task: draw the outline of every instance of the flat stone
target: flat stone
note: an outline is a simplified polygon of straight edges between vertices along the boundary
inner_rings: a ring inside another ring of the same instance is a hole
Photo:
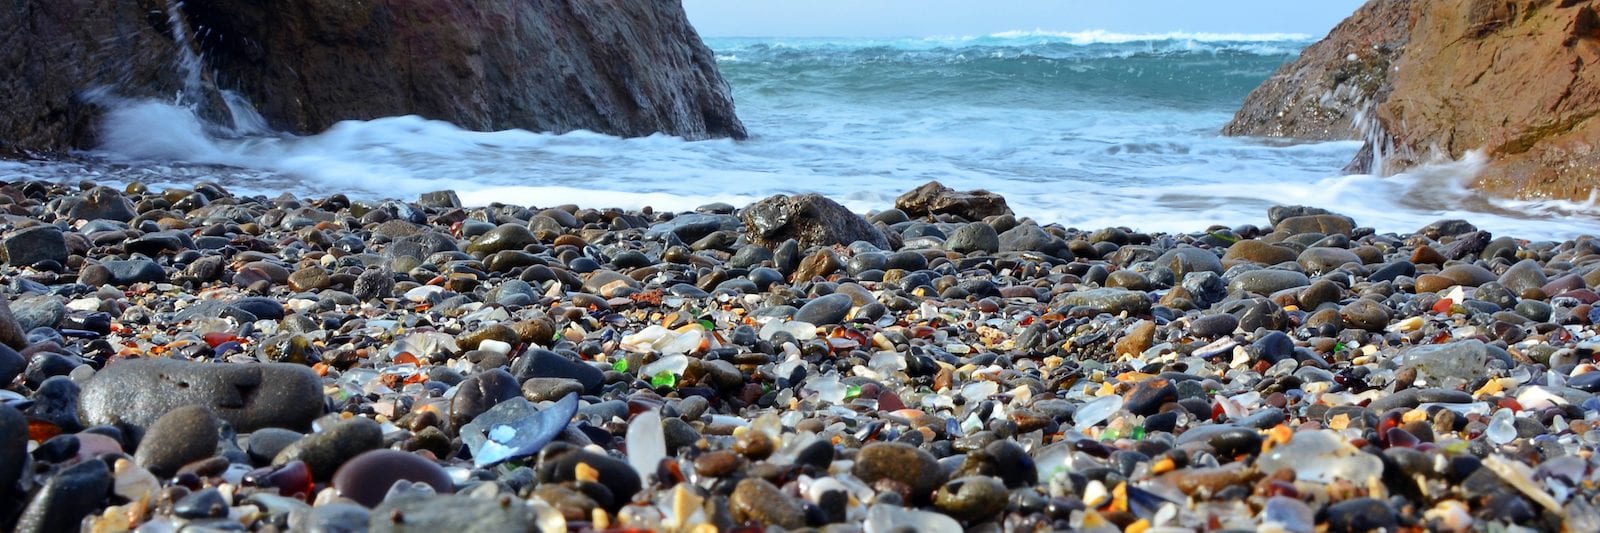
[[[1072,292],[1061,296],[1060,304],[1066,306],[1086,306],[1096,308],[1109,313],[1118,314],[1125,312],[1131,315],[1143,314],[1149,311],[1151,307],[1151,303],[1146,293],[1119,288],[1100,288]]]
[[[521,383],[533,378],[565,378],[575,380],[581,384],[586,394],[597,394],[604,379],[604,373],[593,366],[558,353],[538,348],[532,348],[514,360],[511,366],[511,373]]]
[[[100,266],[104,267],[110,276],[109,283],[113,285],[122,286],[138,283],[163,282],[167,280],[167,274],[161,266],[153,261],[142,259],[132,260],[107,260],[100,262]]]
[[[1238,274],[1228,285],[1229,292],[1244,292],[1268,295],[1287,289],[1306,286],[1310,284],[1310,279],[1303,273],[1287,270],[1267,269],[1249,271]]]
[[[533,508],[518,498],[511,498],[506,502],[493,498],[480,498],[454,494],[429,497],[404,497],[387,500],[371,512],[368,527],[371,533],[483,533],[537,531],[537,514]]]

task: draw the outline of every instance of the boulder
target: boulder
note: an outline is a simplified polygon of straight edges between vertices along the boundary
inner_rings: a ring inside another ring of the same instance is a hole
[[[1013,214],[1004,198],[998,194],[985,190],[957,191],[946,186],[937,181],[931,181],[903,194],[896,199],[895,207],[911,217],[916,217],[937,214],[952,214],[960,216],[970,221],[978,221],[992,215]]]
[[[1366,143],[1346,170],[1390,174],[1441,158],[1460,159],[1472,152],[1484,154],[1485,163],[1474,185],[1490,193],[1527,198],[1587,199],[1597,182],[1600,153],[1600,85],[1600,19],[1593,2],[1534,0],[1513,3],[1458,0],[1373,0],[1252,93],[1223,133],[1320,139],[1360,138]],[[1369,122],[1351,127],[1355,116],[1367,117]]]
[[[865,241],[879,248],[889,248],[889,244],[881,231],[864,218],[832,200],[816,193],[793,196],[775,195],[744,208],[740,214],[747,236],[754,243],[772,248],[791,238],[796,239],[802,248],[820,245],[849,244],[856,241]]]
[[[167,413],[181,407],[193,405],[205,406],[242,433],[273,426],[305,431],[324,410],[321,379],[308,367],[285,363],[251,364],[189,362],[172,359],[129,359],[112,362],[94,375],[85,386],[79,404],[80,414],[87,425],[109,424],[141,432]]]
[[[522,129],[561,132],[583,129],[624,136],[642,136],[660,132],[689,138],[746,137],[745,129],[735,115],[730,89],[717,70],[714,55],[699,39],[679,2],[638,2],[623,0],[536,0],[524,2],[437,2],[422,0],[378,0],[367,2],[312,0],[266,3],[249,0],[188,0],[184,7],[191,27],[207,29],[196,34],[203,55],[224,79],[237,80],[238,87],[275,127],[301,132],[320,131],[341,120],[412,114],[448,121],[472,130]]]
[[[77,0],[69,2],[17,1],[0,10],[0,63],[9,74],[0,80],[0,152],[94,147],[101,116],[110,108],[145,99],[168,101],[181,92],[206,121],[227,126],[228,107],[219,88],[232,90],[254,105],[272,128],[294,133],[317,133],[342,120],[407,115],[442,120],[473,130],[593,131],[624,136],[643,136],[660,132],[692,139],[747,136],[735,113],[730,89],[716,68],[715,57],[691,27],[680,2],[537,0],[525,2],[476,2],[293,0],[266,3],[247,0]],[[202,63],[193,83],[178,66],[186,46]]]

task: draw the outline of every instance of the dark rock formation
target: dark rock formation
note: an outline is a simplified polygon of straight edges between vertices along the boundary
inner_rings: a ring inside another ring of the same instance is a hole
[[[1494,194],[1584,200],[1600,182],[1600,70],[1591,66],[1600,60],[1600,17],[1593,2],[1562,0],[1484,1],[1480,0],[1373,0],[1252,93],[1223,133],[1315,139],[1364,138],[1367,142],[1348,170],[1392,173],[1441,158],[1459,158],[1480,149],[1488,158],[1476,185]],[[1370,118],[1370,124],[1351,126],[1358,112]],[[1383,168],[1368,169],[1375,159]]]
[[[0,77],[0,154],[20,149],[52,150],[90,144],[100,110],[91,100],[96,88],[112,88],[123,97],[170,98],[184,85],[175,63],[179,53],[167,28],[164,4],[159,0],[77,0],[59,1],[21,0],[0,7],[0,70],[6,74]]]
[[[775,195],[744,208],[741,213],[747,235],[753,243],[773,248],[789,238],[795,238],[802,247],[848,244],[860,240],[881,248],[888,248],[889,244],[881,231],[865,219],[826,197],[814,193],[795,196]]]
[[[380,0],[365,2],[298,0],[266,3],[242,0],[190,0],[183,3],[179,29],[194,28],[192,45],[205,60],[200,112],[205,117],[223,117],[221,99],[210,83],[236,90],[252,101],[273,128],[300,133],[318,132],[341,120],[415,114],[477,130],[522,129],[559,132],[585,129],[627,137],[661,132],[693,139],[746,136],[712,54],[690,26],[679,1],[539,0],[524,2]],[[0,80],[0,141],[15,149],[49,150],[92,145],[103,96],[169,99],[184,87],[166,1],[156,0],[75,0],[56,2],[21,0],[0,9],[0,65],[9,74]]]
[[[978,221],[990,216],[1012,213],[1004,198],[998,194],[986,190],[956,191],[936,181],[931,181],[903,194],[896,199],[895,206],[908,215],[914,217],[936,214],[954,214],[972,221]]]

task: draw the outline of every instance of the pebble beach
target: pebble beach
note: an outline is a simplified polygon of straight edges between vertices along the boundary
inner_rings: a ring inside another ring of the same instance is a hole
[[[0,529],[20,531],[924,531],[1599,531],[1600,368],[1595,360],[1600,238],[1535,242],[1481,230],[1467,220],[1441,220],[1407,233],[1379,233],[1346,216],[1309,206],[1273,206],[1253,224],[1151,234],[1132,227],[1075,228],[1015,215],[999,195],[926,184],[871,212],[856,213],[821,195],[776,196],[748,205],[711,204],[680,213],[584,206],[464,205],[451,190],[400,200],[243,196],[208,182],[185,189],[23,181],[0,184],[0,248],[6,305],[0,308]]]

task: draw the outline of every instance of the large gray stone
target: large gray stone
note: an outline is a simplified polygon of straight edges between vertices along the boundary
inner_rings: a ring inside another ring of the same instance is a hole
[[[110,424],[142,431],[168,412],[187,405],[205,406],[242,433],[268,427],[279,427],[305,431],[324,410],[321,378],[305,366],[280,363],[262,364],[204,363],[164,359],[115,360],[93,376],[85,386],[78,409],[87,425]]]
[[[3,253],[6,263],[19,266],[31,265],[43,261],[54,261],[65,264],[68,254],[64,236],[58,227],[45,225],[22,229],[0,240],[0,253]]]

